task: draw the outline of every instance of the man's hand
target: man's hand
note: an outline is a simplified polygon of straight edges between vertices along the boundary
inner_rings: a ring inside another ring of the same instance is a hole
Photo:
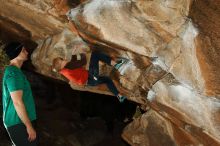
[[[30,142],[35,140],[36,138],[36,133],[35,129],[31,126],[27,126],[28,139]]]

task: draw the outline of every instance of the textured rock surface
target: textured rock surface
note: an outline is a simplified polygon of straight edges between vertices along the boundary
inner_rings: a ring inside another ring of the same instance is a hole
[[[53,1],[49,0],[40,1],[36,0],[32,1],[24,0],[12,0],[4,1],[6,0],[1,0],[1,26],[2,26],[6,29],[12,30],[13,32],[13,28],[8,27],[7,23],[11,24],[14,28],[19,27],[20,27],[19,31],[14,29],[14,32],[24,36],[31,37],[34,39],[40,38],[44,38],[52,35],[61,32],[64,26],[64,22],[63,24],[64,19],[57,17],[59,15],[56,15],[53,3]]]
[[[198,27],[200,31],[198,38],[199,38],[196,43],[198,44],[197,49],[199,62],[200,62],[202,71],[203,70],[202,74],[205,79],[206,85],[206,90],[207,94],[211,96],[216,96],[216,94],[219,98],[220,88],[219,90],[220,80],[218,75],[220,71],[220,66],[219,62],[220,58],[220,40],[219,42],[220,31],[218,26],[220,25],[220,19],[216,19],[220,17],[219,9],[220,3],[219,1],[212,0],[210,1],[205,1],[201,0],[196,2],[195,3],[192,7],[191,11],[190,16],[193,20],[193,21]]]
[[[127,78],[121,83],[128,82],[132,82],[138,84],[146,91],[152,86],[152,91],[155,92],[155,97],[150,104],[154,110],[153,102],[157,101],[155,104],[160,111],[163,106],[168,107],[163,116],[167,115],[176,122],[175,116],[185,124],[200,129],[204,129],[205,132],[198,133],[192,130],[191,134],[197,138],[202,144],[207,145],[206,140],[202,140],[202,135],[207,133],[213,136],[206,136],[211,139],[219,138],[219,119],[214,115],[219,115],[219,100],[215,98],[219,96],[217,88],[211,88],[207,83],[210,79],[203,76],[208,71],[201,67],[203,61],[200,57],[201,45],[201,39],[200,32],[188,17],[191,4],[191,1],[132,1],[125,1],[121,2],[113,1],[95,1],[90,1],[79,9],[73,9],[70,15],[71,19],[75,24],[78,30],[93,39],[95,39],[110,46],[122,46],[127,49],[120,54],[124,55],[136,53],[140,56],[157,57],[153,59],[153,64],[147,70],[155,68],[153,73],[149,76],[149,71],[142,73],[138,72],[138,65],[134,64],[136,72],[131,74],[141,77],[142,85],[134,78],[130,79],[130,74],[126,75],[120,78]],[[207,97],[210,93],[214,93],[215,97]],[[214,145],[218,143],[214,140],[210,144]],[[165,71],[161,74],[154,74],[162,71]],[[213,66],[211,63],[206,66]],[[131,54],[128,58],[132,59]],[[216,81],[218,84],[218,77]],[[160,69],[157,65],[161,67]],[[123,85],[128,86],[128,84]]]
[[[175,143],[172,138],[172,137],[169,136],[172,128],[172,124],[163,119],[162,117],[155,112],[151,111],[148,112],[141,117],[137,119],[135,119],[133,123],[129,124],[124,130],[124,132],[122,136],[132,145],[139,146],[164,145],[169,146],[173,146],[176,144]],[[132,129],[136,129],[135,131]]]
[[[69,16],[76,29],[72,33],[67,25],[65,18],[59,17],[58,12],[67,7],[65,0],[58,2],[58,6],[49,0],[35,1],[17,1],[11,0],[3,3],[0,18],[0,23],[6,22],[10,24],[14,23],[23,28],[21,32],[29,32],[26,36],[36,40],[39,45],[32,56],[32,61],[39,73],[55,78],[64,79],[52,72],[50,66],[54,57],[59,56],[69,59],[73,48],[83,46],[89,51],[96,49],[113,57],[118,56],[129,58],[132,62],[122,77],[110,67],[102,66],[101,73],[108,74],[112,77],[119,88],[132,100],[145,106],[149,105],[152,109],[137,119],[124,130],[123,137],[132,145],[182,145],[219,145],[220,137],[220,100],[219,58],[220,54],[219,47],[219,22],[220,13],[219,7],[220,3],[214,0],[208,1],[202,0],[198,1],[186,0],[155,0],[151,1],[145,0],[94,0],[86,1],[71,11]],[[105,94],[111,94],[102,86],[91,88],[79,88],[71,85],[72,89],[83,90]],[[100,47],[93,48],[87,45],[90,44],[95,44]],[[12,8],[18,13],[9,13]],[[3,29],[9,29],[7,25],[3,25]],[[25,13],[32,9],[34,13]],[[161,141],[154,140],[161,138]],[[17,29],[15,32],[20,33]]]

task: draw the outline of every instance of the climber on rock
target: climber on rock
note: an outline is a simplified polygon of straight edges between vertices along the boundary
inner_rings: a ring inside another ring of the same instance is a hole
[[[54,59],[52,67],[54,71],[58,72],[61,74],[70,81],[70,82],[79,86],[83,86],[86,85],[91,86],[95,86],[101,84],[106,84],[109,90],[117,97],[120,102],[123,102],[126,98],[125,96],[121,95],[110,78],[106,76],[100,76],[99,73],[99,61],[101,61],[111,66],[114,66],[115,69],[119,69],[122,65],[126,63],[128,60],[124,58],[115,59],[115,60],[108,56],[104,54],[97,52],[92,52],[90,57],[87,57],[86,54],[82,53],[76,55],[72,55],[72,57],[71,61],[64,60],[64,59],[59,57]],[[90,65],[86,68],[86,64]]]
[[[112,59],[108,56],[97,52],[93,52],[90,56],[83,54],[73,55],[71,60],[69,63],[68,61],[63,59],[64,58],[55,58],[53,61],[53,69],[54,69],[60,73],[69,80],[69,81],[78,85],[84,85],[95,86],[101,84],[106,84],[110,91],[118,98],[120,102],[123,102],[126,98],[127,97],[121,95],[110,78],[106,76],[99,76],[99,61],[101,61],[115,67],[120,73],[121,75],[120,69],[122,69],[124,65],[128,62],[128,59],[122,58],[121,58],[117,61],[116,61]],[[61,0],[57,6],[57,7],[60,11],[60,15],[65,15],[69,18],[67,19],[71,20],[69,15],[71,15],[71,9],[68,4],[68,0]],[[70,29],[74,32],[80,35],[77,30],[74,24],[70,21],[69,21]],[[86,64],[90,65],[86,67],[85,66]],[[89,63],[86,61],[90,61]]]

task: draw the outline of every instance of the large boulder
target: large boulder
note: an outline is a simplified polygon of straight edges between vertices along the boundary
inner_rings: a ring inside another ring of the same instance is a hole
[[[123,71],[123,75],[121,75],[111,67],[102,64],[101,70],[101,74],[109,75],[113,79],[117,86],[129,99],[141,104],[143,109],[149,105],[151,108],[150,112],[142,115],[125,129],[122,137],[132,145],[209,145],[220,145],[220,121],[219,117],[220,113],[220,94],[219,61],[220,53],[219,48],[220,44],[218,38],[220,33],[219,26],[219,2],[202,0],[198,1],[188,0],[99,0],[80,1],[84,2],[69,11],[67,15],[75,29],[70,29],[65,18],[58,13],[71,6],[65,0],[53,3],[51,0],[33,1],[18,1],[12,0],[8,1],[4,1],[1,6],[0,21],[4,29],[8,29],[16,33],[30,38],[38,43],[38,46],[32,55],[32,61],[36,68],[37,72],[50,77],[67,81],[58,74],[52,72],[51,68],[52,60],[58,56],[65,58],[69,61],[73,48],[87,48],[87,51],[97,50],[113,57],[121,56],[129,59],[130,63]],[[71,84],[72,89],[83,90],[104,94],[111,94],[105,86],[89,87],[78,87]],[[7,26],[14,26],[21,29],[13,29]],[[161,142],[156,141],[155,139],[161,139]],[[156,130],[151,133],[152,129]]]

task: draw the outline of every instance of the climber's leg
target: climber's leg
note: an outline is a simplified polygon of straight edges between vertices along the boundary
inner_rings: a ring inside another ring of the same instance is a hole
[[[90,60],[89,73],[97,78],[99,75],[99,61],[101,61],[108,64],[109,65],[111,65],[111,58],[108,56],[107,55],[96,52],[92,52],[91,58]]]
[[[104,76],[100,76],[98,79],[97,84],[103,84],[103,83],[107,85],[108,89],[116,96],[120,93],[119,92],[113,82],[109,77]]]
[[[115,85],[112,80],[108,77],[104,76],[100,76],[97,81],[97,85],[100,84],[106,84],[109,90],[117,97],[120,102],[123,102],[126,98],[126,97],[121,95],[117,89]]]

